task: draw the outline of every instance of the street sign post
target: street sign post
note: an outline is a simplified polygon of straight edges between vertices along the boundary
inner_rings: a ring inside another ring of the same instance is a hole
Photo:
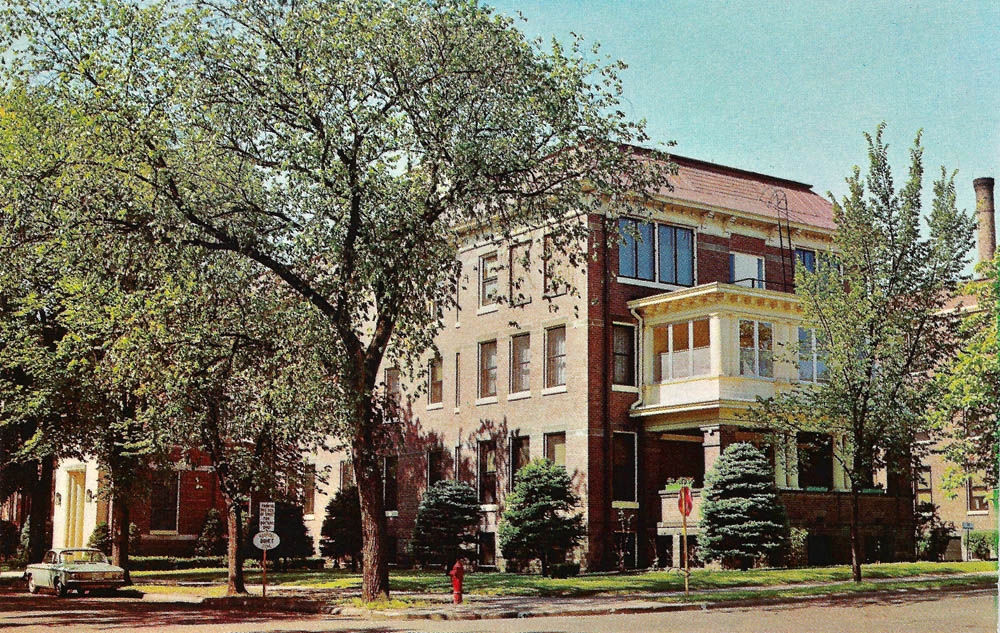
[[[689,487],[683,486],[680,490],[678,498],[678,507],[682,517],[682,554],[685,572],[684,576],[685,598],[689,598],[689,577],[690,573],[689,564],[687,529],[687,517],[691,514],[693,507],[693,499]]]
[[[970,533],[974,528],[974,523],[966,521],[962,523],[962,527],[965,532],[965,559],[968,560],[970,559],[970,542],[969,544]]]
[[[254,537],[253,541],[255,546],[262,550],[262,596],[266,598],[267,551],[276,547],[280,542],[279,537],[274,533],[275,519],[275,506],[274,502],[260,502],[259,507],[259,532]]]

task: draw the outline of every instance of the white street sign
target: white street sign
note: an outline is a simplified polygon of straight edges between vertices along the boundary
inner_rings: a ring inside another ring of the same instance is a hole
[[[274,502],[260,502],[259,521],[259,531],[263,533],[273,532],[275,524],[275,506]]]
[[[263,531],[256,534],[253,538],[253,543],[255,547],[264,551],[276,548],[280,543],[280,539],[278,535],[272,532],[267,531]]]

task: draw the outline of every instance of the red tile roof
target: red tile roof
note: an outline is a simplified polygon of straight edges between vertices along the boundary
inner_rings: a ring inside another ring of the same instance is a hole
[[[668,178],[672,188],[664,187],[655,193],[663,198],[741,212],[769,218],[785,220],[784,209],[787,203],[788,219],[792,222],[833,230],[835,225],[830,201],[812,191],[811,185],[671,154],[670,158],[678,167],[678,173]]]

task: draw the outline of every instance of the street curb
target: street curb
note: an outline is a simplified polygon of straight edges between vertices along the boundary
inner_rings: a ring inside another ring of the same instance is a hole
[[[575,609],[561,609],[526,611],[512,610],[456,612],[452,613],[439,611],[418,613],[409,613],[405,611],[377,611],[360,608],[343,608],[339,613],[343,616],[376,621],[381,620],[417,620],[450,621],[500,619],[518,619],[542,617],[580,617],[602,615],[619,615],[712,610],[838,601],[852,601],[868,599],[879,596],[909,595],[932,591],[939,593],[992,593],[996,590],[992,586],[986,587],[969,587],[921,588],[865,591],[794,598],[765,598],[709,602],[646,604],[631,606],[595,607]]]

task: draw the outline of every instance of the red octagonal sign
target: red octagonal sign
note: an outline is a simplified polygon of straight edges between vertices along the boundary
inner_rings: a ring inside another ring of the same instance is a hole
[[[678,507],[683,516],[690,516],[693,508],[693,498],[689,487],[685,486],[680,489],[678,500]]]

